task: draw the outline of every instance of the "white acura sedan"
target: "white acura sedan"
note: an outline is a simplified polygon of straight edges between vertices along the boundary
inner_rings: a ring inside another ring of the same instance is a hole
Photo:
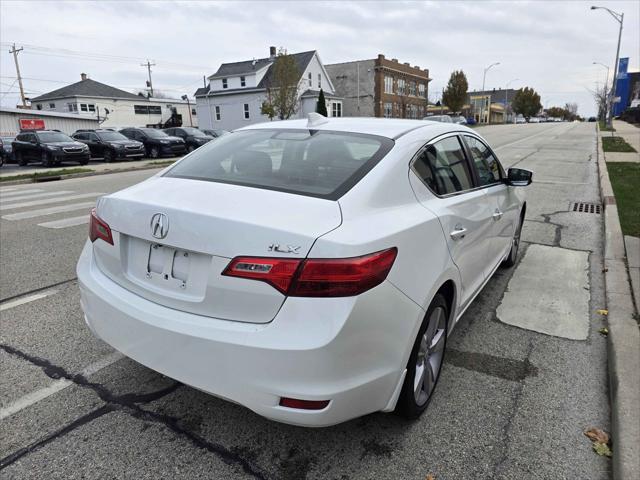
[[[91,215],[90,236],[77,266],[82,306],[92,333],[139,363],[196,388],[240,404],[270,419],[303,426],[328,426],[376,411],[397,411],[409,418],[417,418],[432,398],[444,358],[447,335],[500,264],[515,264],[526,206],[521,187],[531,183],[532,172],[511,168],[506,175],[494,152],[476,132],[461,125],[421,121],[322,117],[313,114],[307,119],[253,125],[212,141],[143,183],[101,198]]]

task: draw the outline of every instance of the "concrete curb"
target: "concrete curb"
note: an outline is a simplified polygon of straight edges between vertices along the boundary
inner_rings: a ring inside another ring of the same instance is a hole
[[[111,169],[100,170],[96,171],[72,174],[58,176],[55,180],[42,180],[45,181],[56,181],[69,179],[102,175],[135,171],[154,169],[164,169],[171,165],[155,165],[145,164],[147,165],[134,166],[111,170]],[[18,180],[0,182],[0,186],[8,186],[37,183],[32,177]]]
[[[612,416],[613,460],[613,480],[626,480],[640,477],[640,330],[634,316],[635,312],[627,269],[625,247],[613,190],[610,182],[598,126],[597,131],[597,159],[599,172],[601,196],[604,210],[605,242],[604,257],[608,329],[607,345],[608,349],[608,367]]]

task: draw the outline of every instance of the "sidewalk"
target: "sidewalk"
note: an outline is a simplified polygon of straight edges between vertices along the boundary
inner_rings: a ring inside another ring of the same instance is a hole
[[[619,120],[613,120],[613,127],[616,132],[600,132],[600,136],[617,136],[621,137],[637,151],[635,152],[628,153],[618,152],[606,152],[606,162],[627,162],[640,163],[640,127],[635,126],[626,122]]]

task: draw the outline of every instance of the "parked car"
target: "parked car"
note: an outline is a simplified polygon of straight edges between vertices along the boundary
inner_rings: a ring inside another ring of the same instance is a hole
[[[126,128],[119,131],[129,139],[136,140],[144,144],[146,155],[151,158],[158,158],[165,155],[174,156],[181,155],[187,152],[185,142],[182,138],[167,135],[164,131],[152,128],[143,127],[145,128]]]
[[[592,116],[588,118],[588,122],[595,122],[597,121],[596,117]]]
[[[13,154],[16,161],[20,166],[24,166],[31,162],[39,162],[46,167],[50,167],[67,161],[76,162],[81,165],[85,165],[89,162],[90,156],[89,147],[81,142],[76,141],[67,135],[57,130],[33,130],[29,131],[24,131],[17,135],[15,139],[12,143]]]
[[[524,117],[520,116],[519,116],[515,118],[515,123],[518,124],[523,124],[527,123],[526,119]]]
[[[455,116],[451,117],[453,123],[459,124],[462,125],[466,125],[467,123],[467,121],[465,117],[463,116]]]
[[[467,117],[466,119],[467,125],[475,125],[477,123],[475,119],[476,118],[471,117]]]
[[[119,192],[103,196],[90,217],[90,234],[76,269],[86,321],[94,334],[136,361],[181,382],[244,405],[259,414],[275,420],[303,426],[328,426],[376,411],[396,411],[416,419],[427,406],[438,380],[449,332],[500,265],[515,265],[526,207],[523,187],[531,183],[532,172],[511,167],[506,173],[485,139],[464,125],[390,119],[324,118],[311,113],[308,119],[250,125],[196,151],[157,176]]]
[[[107,163],[117,159],[138,159],[143,157],[145,153],[144,143],[130,139],[120,133],[110,129],[97,129],[93,130],[87,129],[77,131],[71,136],[75,139],[87,145],[93,158],[101,158]]]
[[[446,123],[453,123],[452,117],[448,115],[435,115],[431,116],[428,116],[423,118],[423,120]]]
[[[182,138],[185,142],[187,151],[190,152],[214,139],[214,137],[207,135],[198,129],[193,127],[176,127],[172,128],[169,128],[162,130],[166,133],[171,136]]]
[[[536,117],[532,117],[529,119],[529,123],[540,123],[540,118]]]
[[[207,135],[211,136],[212,137],[217,138],[227,134],[231,132],[221,129],[203,129],[202,131]]]
[[[14,159],[12,149],[12,143],[16,137],[10,136],[2,136],[0,139],[0,155],[4,163],[13,163]]]

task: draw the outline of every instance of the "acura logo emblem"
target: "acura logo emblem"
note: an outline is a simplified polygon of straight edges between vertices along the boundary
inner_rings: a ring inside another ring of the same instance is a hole
[[[152,216],[150,224],[153,237],[160,239],[167,237],[169,226],[169,222],[168,218],[165,214],[157,213]]]

